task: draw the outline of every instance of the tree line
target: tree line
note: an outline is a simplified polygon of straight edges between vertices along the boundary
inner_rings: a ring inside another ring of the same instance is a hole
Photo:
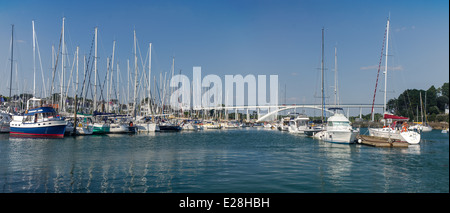
[[[449,103],[449,83],[447,82],[442,85],[441,87],[437,88],[433,85],[428,90],[408,89],[406,90],[396,98],[390,99],[387,103],[387,111],[400,116],[408,117],[412,120],[417,121],[421,121],[421,116],[423,111],[423,117],[424,121],[438,121],[436,122],[444,121],[448,121],[449,116],[445,114],[445,109],[448,109]],[[422,105],[420,100],[420,99],[422,99]]]

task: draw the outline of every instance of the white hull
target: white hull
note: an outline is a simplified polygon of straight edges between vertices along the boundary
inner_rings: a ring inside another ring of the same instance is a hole
[[[424,126],[419,124],[417,125],[411,126],[407,129],[412,130],[418,130],[422,132],[428,132],[432,131],[432,127],[430,126]]]
[[[203,125],[204,129],[221,129],[221,125]]]
[[[80,126],[76,127],[76,135],[92,135],[93,133],[93,128],[92,126],[88,126],[82,127],[84,126]],[[65,132],[66,135],[71,135],[73,132],[73,126],[67,126]]]
[[[393,130],[388,127],[384,127],[386,128],[369,128],[369,135],[378,137],[387,138],[403,141],[407,142],[410,144],[418,144],[420,141],[421,136],[417,132],[411,131],[409,131],[401,132],[397,130]]]
[[[160,131],[159,126],[158,124],[154,123],[137,123],[139,124],[135,124],[135,126],[138,132],[153,132]]]
[[[423,126],[421,130],[423,132],[428,132],[432,131],[432,127],[428,126]]]
[[[350,144],[355,142],[356,138],[356,136],[358,132],[354,130],[324,130],[326,131],[322,131],[315,133],[314,138],[328,142],[335,143],[339,143]]]
[[[111,124],[110,127],[110,133],[129,133],[131,132],[128,124]]]
[[[76,134],[79,135],[91,135],[93,134],[93,130],[92,127],[88,126],[86,127],[76,127]]]
[[[189,130],[194,131],[199,130],[198,126],[194,124],[190,123],[185,123],[184,125],[183,123],[182,130]]]
[[[298,126],[300,127],[293,126],[289,126],[288,130],[290,133],[301,134],[305,134],[305,130],[309,127],[305,126]]]

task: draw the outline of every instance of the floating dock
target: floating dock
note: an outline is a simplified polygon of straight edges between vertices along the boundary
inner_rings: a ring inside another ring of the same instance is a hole
[[[388,139],[379,137],[364,135],[357,135],[358,143],[370,146],[377,147],[386,147],[403,148],[407,148],[409,143],[393,140],[389,142]]]

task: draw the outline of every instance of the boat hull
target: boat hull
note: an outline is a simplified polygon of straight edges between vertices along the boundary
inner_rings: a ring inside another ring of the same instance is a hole
[[[159,127],[161,132],[162,131],[180,131],[182,128],[180,126],[174,125],[161,125]]]
[[[135,123],[136,130],[139,132],[153,132],[160,131],[159,125],[155,123],[137,123],[136,125]]]
[[[93,134],[106,134],[110,132],[110,126],[106,124],[101,124],[95,123],[93,126]]]
[[[352,131],[322,131],[315,134],[314,137],[320,140],[327,141],[325,142],[335,143],[348,144],[355,143],[356,139],[357,131],[350,130]]]
[[[49,126],[39,127],[41,126],[36,126],[36,124],[26,125],[28,124],[21,124],[21,126],[11,126],[10,129],[10,134],[15,135],[20,135],[39,136],[60,137],[64,137],[65,127],[66,129],[66,124],[55,125]]]
[[[395,140],[404,141],[402,142],[407,142],[410,144],[416,144],[420,143],[420,140],[421,136],[417,132],[411,131],[400,132],[397,130],[392,130],[388,127],[384,128],[369,128],[369,135],[372,136],[380,137]]]
[[[109,133],[134,133],[136,131],[135,127],[131,126],[130,126],[127,124],[113,124],[109,126],[111,127],[110,128]]]

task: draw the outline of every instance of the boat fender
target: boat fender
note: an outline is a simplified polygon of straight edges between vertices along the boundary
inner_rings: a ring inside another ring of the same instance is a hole
[[[407,124],[405,123],[403,123],[402,127],[402,131],[400,132],[406,132],[407,130]]]

